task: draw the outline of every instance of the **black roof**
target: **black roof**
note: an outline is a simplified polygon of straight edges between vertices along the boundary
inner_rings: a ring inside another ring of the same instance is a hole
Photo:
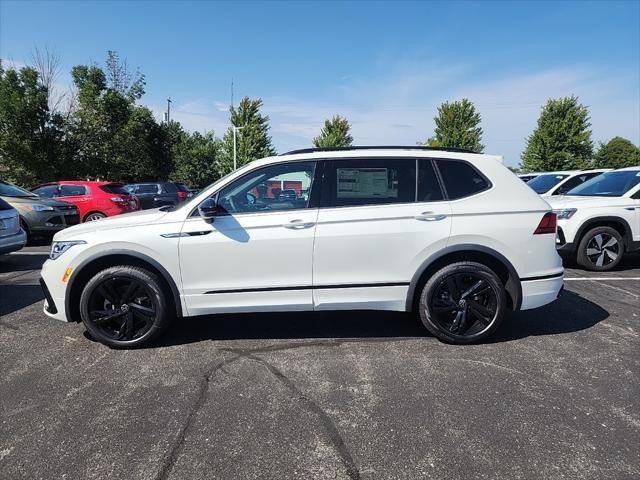
[[[353,146],[349,147],[331,147],[313,148],[299,149],[280,154],[279,156],[297,154],[321,152],[341,151],[364,150],[376,150],[399,149],[410,150],[443,151],[462,153],[478,153],[466,149],[450,147],[439,147],[417,146]]]

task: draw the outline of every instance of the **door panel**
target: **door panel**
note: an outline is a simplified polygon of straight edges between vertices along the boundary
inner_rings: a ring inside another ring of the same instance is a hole
[[[291,162],[286,164],[267,167],[251,172],[236,180],[216,195],[219,213],[211,224],[198,217],[189,218],[184,224],[179,240],[181,270],[185,302],[191,315],[231,311],[268,311],[309,310],[313,309],[312,294],[312,255],[318,208],[310,208],[311,188],[314,177],[315,162]],[[297,188],[285,193],[276,185],[295,184]]]
[[[323,188],[322,207],[318,213],[313,265],[314,305],[316,309],[373,308],[377,309],[404,310],[409,283],[422,261],[432,253],[446,246],[451,228],[450,205],[442,200],[442,192],[429,162],[427,176],[416,181],[416,161],[412,159],[360,159],[329,162],[325,168],[325,182],[329,183]],[[357,205],[357,203],[376,203],[372,205]],[[344,206],[329,207],[338,204],[349,204]]]

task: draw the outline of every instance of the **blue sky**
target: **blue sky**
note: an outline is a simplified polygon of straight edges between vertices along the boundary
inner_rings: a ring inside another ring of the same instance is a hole
[[[221,136],[228,126],[226,109],[230,101],[230,81],[234,79],[236,100],[245,95],[264,99],[264,112],[271,116],[271,134],[278,151],[308,146],[326,118],[339,113],[351,121],[356,144],[414,144],[432,135],[436,108],[443,101],[467,97],[475,102],[483,118],[485,151],[504,155],[507,164],[516,165],[528,134],[534,128],[540,109],[547,98],[575,94],[590,108],[594,141],[606,140],[618,134],[640,144],[640,1],[576,2],[281,2],[189,2],[165,1],[37,2],[0,0],[0,58],[18,66],[30,62],[35,47],[55,49],[61,57],[64,71],[57,82],[60,93],[68,90],[70,68],[78,63],[103,62],[107,49],[114,50],[147,75],[147,92],[140,103],[148,105],[160,119],[168,95],[174,100],[174,117],[191,130],[213,130]]]

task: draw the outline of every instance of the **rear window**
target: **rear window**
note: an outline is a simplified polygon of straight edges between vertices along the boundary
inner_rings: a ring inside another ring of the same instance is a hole
[[[99,188],[103,191],[110,194],[114,194],[129,195],[129,192],[125,189],[123,185],[119,184],[106,184],[108,185],[103,185],[99,187]]]
[[[489,188],[490,186],[489,182],[483,177],[481,173],[470,164],[464,161],[444,159],[438,159],[436,162],[440,173],[449,199],[453,200],[473,195]]]
[[[190,191],[188,187],[185,184],[181,183],[174,183],[174,184],[177,188],[179,191],[188,193]]]
[[[8,210],[12,208],[7,202],[0,198],[0,210]]]
[[[176,193],[178,190],[178,188],[175,184],[171,183],[164,183],[163,186],[165,192],[168,193]]]

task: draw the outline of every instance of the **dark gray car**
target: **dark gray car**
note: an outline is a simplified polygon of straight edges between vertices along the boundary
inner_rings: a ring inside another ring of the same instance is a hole
[[[51,236],[58,231],[79,223],[79,215],[77,207],[70,203],[42,197],[5,181],[0,181],[0,197],[18,211],[21,225],[29,237],[36,235]]]
[[[187,197],[187,194],[183,192],[172,182],[145,182],[143,183],[129,184],[124,187],[127,191],[134,195],[138,198],[142,209],[147,209],[156,208],[168,205],[176,205]]]

